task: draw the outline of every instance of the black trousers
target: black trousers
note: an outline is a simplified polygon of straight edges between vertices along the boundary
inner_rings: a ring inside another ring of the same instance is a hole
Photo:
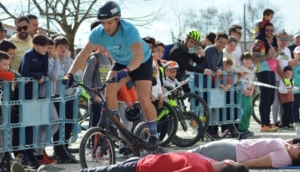
[[[283,114],[282,119],[283,126],[286,126],[290,124],[290,120],[292,112],[292,103],[294,102],[290,102],[286,103],[282,103],[283,110]]]

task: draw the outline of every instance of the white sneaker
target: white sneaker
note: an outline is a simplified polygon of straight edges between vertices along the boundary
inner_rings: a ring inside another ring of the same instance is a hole
[[[298,123],[294,123],[293,126],[296,130],[297,127],[300,127],[300,122],[296,122]]]

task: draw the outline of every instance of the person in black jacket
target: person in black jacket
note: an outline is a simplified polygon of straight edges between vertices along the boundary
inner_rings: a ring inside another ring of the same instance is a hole
[[[212,71],[209,69],[204,69],[198,68],[194,66],[189,62],[192,61],[195,63],[200,65],[204,63],[205,61],[205,53],[201,47],[197,48],[194,52],[190,51],[191,50],[196,47],[197,43],[201,40],[201,36],[199,32],[196,30],[190,30],[187,34],[185,40],[183,44],[177,43],[174,46],[170,51],[167,57],[166,56],[166,60],[170,60],[175,61],[179,64],[179,68],[177,73],[176,78],[178,81],[182,81],[189,77],[189,72],[193,72],[202,73],[207,75],[211,75]],[[189,92],[189,90],[188,85],[184,85],[183,88],[184,92]]]

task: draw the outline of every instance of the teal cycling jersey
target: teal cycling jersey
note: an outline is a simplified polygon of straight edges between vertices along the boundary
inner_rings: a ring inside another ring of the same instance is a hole
[[[141,38],[139,33],[135,26],[134,26],[130,23],[123,20],[120,20],[118,30],[116,34],[112,36],[110,36],[105,32],[104,27],[100,25],[92,30],[89,37],[89,41],[96,46],[99,45],[103,46],[104,48],[108,50],[112,58],[118,63],[122,65],[128,65],[130,62],[132,58],[132,52],[131,54],[130,46],[137,42],[142,42],[144,57],[142,63],[145,63],[150,57],[151,56],[151,52],[149,47],[146,42],[144,42]]]

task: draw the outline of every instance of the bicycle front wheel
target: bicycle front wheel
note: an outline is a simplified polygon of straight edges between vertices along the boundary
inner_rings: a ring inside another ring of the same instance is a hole
[[[188,147],[193,145],[199,141],[204,135],[205,132],[201,121],[199,117],[193,113],[189,112],[181,112],[183,113],[178,113],[178,117],[179,119],[178,123],[178,128],[177,132],[172,141],[174,144],[180,147]]]
[[[252,103],[253,107],[252,116],[255,121],[259,124],[261,124],[260,115],[256,112],[259,112],[258,107],[259,109],[260,97],[260,93],[258,92],[252,99]]]
[[[102,129],[98,127],[93,127],[88,130],[84,135],[80,144],[80,148],[79,153],[81,166],[84,170],[84,168],[89,168],[102,166],[106,166],[117,163],[116,162],[116,155],[114,145],[109,135],[106,138],[106,142],[104,150],[105,150],[104,153],[101,147],[105,137],[105,131]]]

